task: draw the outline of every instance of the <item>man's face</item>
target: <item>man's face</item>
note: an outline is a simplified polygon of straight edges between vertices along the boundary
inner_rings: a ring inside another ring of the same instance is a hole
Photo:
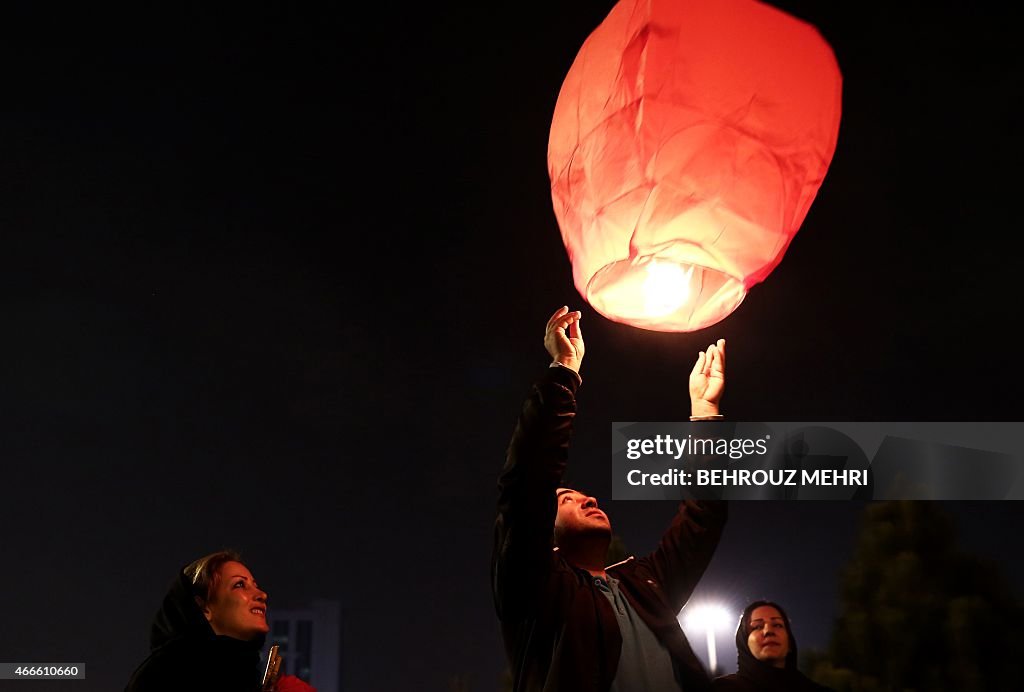
[[[784,619],[778,609],[771,606],[759,606],[751,612],[748,627],[748,646],[752,655],[757,659],[770,665],[781,668],[785,667],[785,662],[789,649],[789,638]]]
[[[559,488],[556,492],[557,511],[555,521],[556,544],[560,536],[575,535],[596,531],[611,534],[610,522],[606,514],[599,508],[595,498],[567,488]]]

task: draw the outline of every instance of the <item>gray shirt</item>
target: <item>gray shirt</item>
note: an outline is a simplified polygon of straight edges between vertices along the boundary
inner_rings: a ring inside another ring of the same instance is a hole
[[[622,640],[621,653],[615,677],[611,686],[611,692],[637,692],[682,690],[674,674],[673,662],[668,650],[656,637],[649,627],[636,613],[618,587],[618,580],[609,576],[608,581],[595,577],[595,583],[607,598],[615,611]]]

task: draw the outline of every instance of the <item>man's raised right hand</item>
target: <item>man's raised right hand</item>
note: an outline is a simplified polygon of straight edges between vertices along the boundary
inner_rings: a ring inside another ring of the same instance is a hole
[[[571,369],[578,374],[585,350],[580,326],[581,312],[577,311],[569,311],[568,306],[561,306],[551,317],[547,323],[544,339],[544,345],[553,361]]]

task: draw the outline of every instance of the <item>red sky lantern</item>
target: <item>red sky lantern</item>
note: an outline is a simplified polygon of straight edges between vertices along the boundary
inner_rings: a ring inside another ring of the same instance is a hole
[[[658,331],[693,331],[714,324],[735,310],[748,292],[777,266],[805,217],[825,175],[836,146],[841,107],[841,75],[831,49],[814,27],[770,6],[751,0],[621,0],[583,45],[565,79],[554,110],[547,156],[554,209],[572,265],[575,286],[591,306],[612,320]]]

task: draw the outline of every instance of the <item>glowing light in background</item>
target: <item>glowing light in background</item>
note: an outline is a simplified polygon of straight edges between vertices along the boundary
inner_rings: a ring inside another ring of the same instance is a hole
[[[734,616],[724,607],[718,604],[710,603],[704,603],[693,606],[687,606],[680,615],[681,623],[684,628],[695,631],[704,631],[706,638],[710,670],[713,675],[717,670],[717,659],[715,643],[715,633],[719,631],[728,630],[734,626]]]

